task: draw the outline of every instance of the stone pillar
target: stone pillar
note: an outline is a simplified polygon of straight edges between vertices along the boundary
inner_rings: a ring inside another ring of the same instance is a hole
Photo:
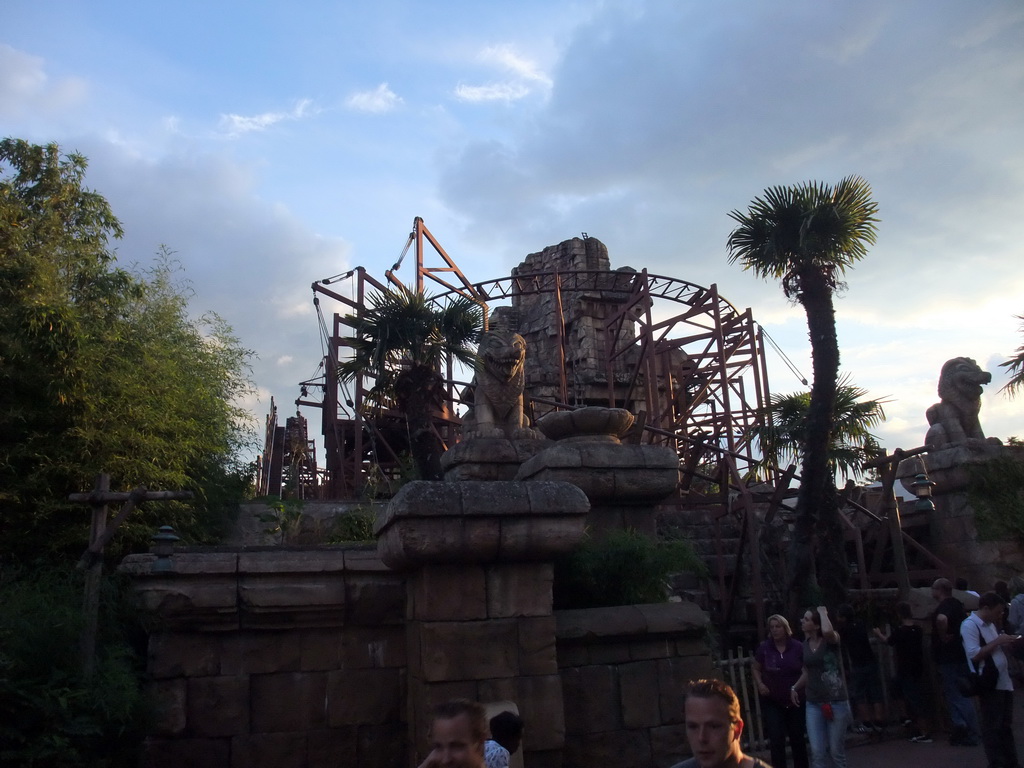
[[[928,516],[932,551],[975,588],[985,592],[999,578],[1005,579],[1024,570],[1024,556],[1019,545],[1013,541],[979,538],[974,509],[969,502],[968,489],[971,467],[1005,456],[1020,456],[1013,449],[993,441],[973,440],[931,450],[922,458],[913,457],[900,463],[897,476],[907,490],[913,490],[912,484],[917,474],[926,471],[930,480],[934,482],[933,497],[935,508]]]
[[[588,505],[585,495],[576,487],[562,482],[467,481],[463,482],[413,482],[401,488],[377,526],[379,556],[390,568],[407,571],[408,721],[417,764],[429,750],[426,738],[431,707],[444,700],[463,697],[482,702],[505,700],[515,701],[525,722],[523,757],[527,768],[561,766],[565,732],[562,692],[555,647],[555,622],[552,611],[552,559],[570,551],[582,539]]]
[[[593,535],[612,530],[633,529],[653,537],[656,533],[655,505],[674,492],[678,486],[679,468],[678,456],[669,447],[646,444],[622,444],[620,438],[633,424],[633,415],[623,409],[596,407],[547,414],[538,423],[538,428],[555,442],[522,464],[516,476],[518,480],[568,482],[580,488],[586,495],[591,506],[587,524]]]

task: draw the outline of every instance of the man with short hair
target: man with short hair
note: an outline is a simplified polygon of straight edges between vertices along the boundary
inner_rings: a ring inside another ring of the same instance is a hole
[[[960,632],[968,663],[973,671],[980,671],[981,664],[994,664],[999,675],[994,690],[980,692],[978,696],[981,712],[982,740],[990,768],[1020,768],[1012,727],[1013,687],[1009,673],[1004,647],[1019,640],[1018,636],[1001,633],[998,628],[1005,611],[1005,603],[998,593],[992,591],[979,596],[979,607],[961,625]]]
[[[745,755],[739,745],[744,724],[740,714],[740,705],[734,690],[722,681],[713,679],[701,679],[691,683],[684,697],[684,715],[687,738],[694,757],[677,764],[672,768],[772,768],[761,760]]]
[[[485,708],[481,704],[465,699],[456,699],[434,707],[429,734],[432,750],[418,768],[484,768],[484,743],[488,735],[488,724]]]
[[[932,584],[932,597],[939,602],[933,614],[932,655],[941,680],[943,693],[953,726],[953,732],[950,739],[950,745],[977,746],[980,742],[980,733],[976,711],[972,702],[961,693],[957,681],[965,671],[966,659],[960,634],[960,625],[966,617],[963,604],[952,595],[952,584],[948,579],[940,578]]]

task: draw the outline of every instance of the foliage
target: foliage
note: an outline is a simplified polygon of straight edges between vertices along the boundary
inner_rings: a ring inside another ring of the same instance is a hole
[[[975,521],[981,538],[1014,540],[1024,546],[1024,464],[1019,457],[1003,456],[969,467],[968,501],[975,511]]]
[[[812,353],[813,381],[806,422],[800,485],[787,586],[793,598],[815,586],[814,559],[841,569],[845,560],[841,548],[841,538],[834,535],[838,514],[834,494],[834,479],[828,468],[840,358],[836,329],[833,296],[845,271],[866,255],[868,245],[875,243],[878,205],[871,200],[871,188],[862,178],[850,175],[833,187],[815,182],[769,188],[743,212],[734,210],[729,214],[738,224],[727,240],[730,264],[737,261],[763,278],[779,279],[785,295],[805,307]],[[843,600],[842,574],[828,574],[827,583],[841,586],[834,594],[827,594],[831,602]],[[817,552],[816,541],[836,551]]]
[[[304,516],[303,509],[304,504],[302,500],[293,498],[284,500],[277,497],[268,497],[265,501],[268,511],[256,515],[261,522],[268,524],[268,528],[263,531],[267,534],[279,536],[281,544],[286,545],[295,541],[301,531]]]
[[[688,542],[683,540],[658,541],[631,529],[609,532],[598,539],[588,538],[571,554],[555,562],[554,608],[588,608],[639,604],[665,601],[667,593],[666,578],[673,573],[686,572],[702,574],[706,569]]]
[[[340,544],[375,542],[374,525],[376,517],[372,502],[364,502],[343,513],[335,515],[324,521],[304,511],[304,501],[297,499],[281,499],[275,495],[252,500],[266,504],[267,511],[257,514],[257,519],[267,525],[263,533],[278,537],[278,542],[283,545]]]
[[[137,766],[138,750],[152,711],[139,683],[145,657],[133,648],[131,632],[139,627],[126,606],[119,579],[107,579],[103,586],[96,670],[88,680],[83,674],[78,642],[82,624],[82,580],[80,572],[43,569],[29,571],[7,567],[0,582],[0,732],[0,763],[6,766],[32,766],[36,768],[75,766]]]
[[[61,155],[56,145],[38,146],[7,138],[0,145],[0,229],[0,533],[8,550],[23,559],[42,554],[80,554],[87,540],[88,509],[66,502],[67,494],[92,489],[96,474],[108,472],[112,488],[192,489],[198,498],[191,504],[160,504],[135,514],[114,540],[114,547],[143,547],[156,525],[169,523],[191,541],[211,539],[227,515],[229,500],[236,500],[250,485],[250,470],[235,458],[251,433],[247,414],[234,403],[251,388],[248,365],[252,352],[245,350],[224,321],[212,313],[194,320],[187,310],[191,292],[170,252],[163,248],[150,268],[119,268],[109,242],[121,236],[121,226],[102,197],[83,186],[86,161],[80,154]]]
[[[886,419],[883,408],[884,399],[865,399],[867,390],[849,383],[849,378],[845,377],[838,381],[832,431],[830,435],[829,461],[834,475],[837,471],[843,478],[860,477],[864,462],[881,454],[877,438],[869,431]],[[811,399],[810,392],[772,395],[767,409],[770,423],[755,430],[755,435],[761,447],[764,464],[782,465],[798,462],[802,457],[802,448],[806,441],[806,432]]]
[[[346,317],[353,330],[353,336],[345,340],[352,348],[352,358],[339,364],[339,369],[343,378],[351,378],[360,372],[376,378],[377,403],[385,404],[394,399],[398,390],[397,380],[410,367],[425,366],[436,370],[451,358],[470,366],[475,358],[471,348],[479,339],[482,326],[482,311],[475,302],[460,296],[442,306],[426,295],[401,286],[390,292],[377,292],[370,295],[363,313]]]
[[[354,334],[344,340],[353,353],[351,358],[339,364],[338,374],[344,381],[363,375],[374,378],[374,385],[366,396],[372,416],[394,407],[406,417],[410,450],[421,479],[440,479],[440,442],[435,434],[431,418],[443,406],[444,382],[439,372],[445,364],[456,361],[469,365],[476,359],[472,348],[479,339],[482,328],[482,310],[475,302],[460,296],[442,305],[424,294],[400,286],[393,291],[370,294],[367,308],[360,314],[347,316],[346,320]]]
[[[822,275],[831,291],[841,287],[839,276],[867,254],[867,245],[875,243],[877,206],[871,199],[871,189],[865,180],[854,175],[843,179],[834,188],[817,182],[808,182],[794,186],[776,186],[765,190],[763,198],[755,198],[746,213],[734,210],[729,215],[740,225],[730,234],[727,244],[730,264],[738,261],[764,279],[772,278],[780,280],[786,296],[802,303],[801,296],[809,276]]]
[[[374,527],[376,516],[369,505],[360,507],[344,514],[336,516],[332,519],[326,542],[331,544],[376,542]]]
[[[1010,381],[1001,389],[1010,397],[1015,397],[1024,387],[1024,344],[1016,349],[1015,355],[999,365],[1007,368],[1011,376]],[[1024,315],[1019,315],[1016,319],[1024,320]],[[1024,324],[1022,324],[1020,330],[1024,333]]]

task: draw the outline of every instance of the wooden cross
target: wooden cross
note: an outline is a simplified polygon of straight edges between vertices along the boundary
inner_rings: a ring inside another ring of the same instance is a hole
[[[103,473],[97,476],[96,487],[92,492],[70,494],[68,498],[71,502],[88,504],[93,508],[89,544],[75,567],[86,572],[83,606],[84,624],[80,647],[85,676],[91,677],[95,668],[95,648],[98,620],[99,596],[102,571],[102,557],[104,548],[112,538],[117,529],[131,513],[140,502],[154,500],[185,500],[194,497],[191,491],[150,491],[141,486],[128,493],[110,491],[110,474]],[[117,515],[108,522],[108,503],[125,502]]]

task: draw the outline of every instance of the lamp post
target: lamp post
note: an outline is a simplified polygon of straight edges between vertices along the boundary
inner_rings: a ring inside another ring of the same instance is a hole
[[[936,508],[932,498],[932,488],[937,485],[935,482],[931,481],[926,473],[917,473],[911,487],[917,498],[915,504],[915,511],[927,513],[934,512]]]
[[[170,559],[174,551],[174,544],[180,540],[171,525],[165,525],[160,527],[155,535],[150,538],[153,543],[152,550],[157,557],[152,566],[152,573],[168,573],[173,571],[172,564]]]

